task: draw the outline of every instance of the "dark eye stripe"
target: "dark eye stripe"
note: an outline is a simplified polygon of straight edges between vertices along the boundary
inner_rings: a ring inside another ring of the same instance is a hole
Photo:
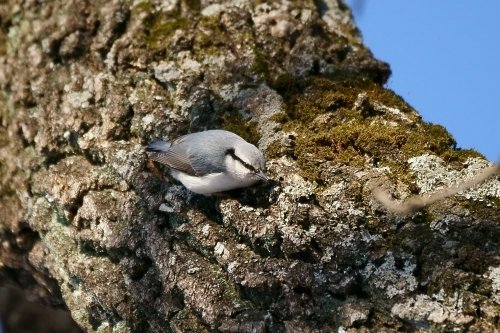
[[[237,160],[242,164],[248,169],[254,172],[256,172],[256,169],[251,165],[247,163],[240,158],[236,155],[234,149],[231,148],[226,151],[226,155],[230,155],[231,156],[236,160]]]

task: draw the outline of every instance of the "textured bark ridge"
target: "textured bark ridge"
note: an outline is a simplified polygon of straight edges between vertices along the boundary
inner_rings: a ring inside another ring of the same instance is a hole
[[[311,1],[233,1],[159,0],[113,1],[81,0],[27,1],[5,0],[0,5],[0,240],[0,282],[20,286],[52,306],[66,308],[85,332],[314,332],[449,331],[494,332],[500,321],[500,183],[498,178],[403,218],[389,214],[372,196],[371,187],[380,185],[398,199],[424,193],[468,179],[490,164],[473,151],[455,149],[455,142],[442,127],[422,122],[417,112],[384,85],[390,73],[389,66],[375,59],[363,43],[346,5],[339,0]],[[221,197],[206,198],[189,193],[147,161],[143,146],[157,137],[172,138],[185,133],[213,128],[230,129],[257,145],[267,154],[269,175],[276,181]]]

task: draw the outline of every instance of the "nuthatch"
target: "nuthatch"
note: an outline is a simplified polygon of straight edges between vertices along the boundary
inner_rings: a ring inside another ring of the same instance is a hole
[[[224,130],[210,130],[182,136],[171,142],[159,140],[148,145],[146,149],[150,158],[169,167],[172,176],[179,181],[188,189],[196,193],[207,195],[250,186],[261,180],[267,181],[265,159],[262,152],[256,147],[235,134]]]

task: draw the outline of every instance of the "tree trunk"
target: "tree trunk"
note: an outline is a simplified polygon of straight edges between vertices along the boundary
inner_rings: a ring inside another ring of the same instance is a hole
[[[404,217],[391,214],[370,193],[374,185],[389,189],[395,198],[433,191],[471,177],[489,164],[477,152],[455,149],[455,142],[443,127],[422,122],[418,113],[393,92],[383,87],[390,74],[389,66],[377,60],[363,44],[348,7],[340,0],[308,1],[272,1],[119,0],[109,1],[83,0],[25,1],[7,0],[0,4],[0,240],[0,283],[21,287],[47,304],[70,311],[72,317],[85,332],[310,332],[455,331],[494,332],[500,320],[500,183],[497,179]],[[148,161],[143,148],[150,141],[213,128],[226,128],[256,144],[266,155],[271,182],[218,197],[195,196],[167,175],[167,170]]]

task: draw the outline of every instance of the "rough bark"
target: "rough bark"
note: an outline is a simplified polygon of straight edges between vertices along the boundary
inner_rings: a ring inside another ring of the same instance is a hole
[[[415,193],[427,193],[470,177],[489,165],[478,153],[456,149],[454,141],[442,127],[422,122],[417,112],[383,85],[390,74],[389,66],[375,59],[362,42],[348,7],[340,0],[251,2],[246,0],[230,2],[179,0],[110,1],[85,0],[23,1],[8,0],[0,5],[0,240],[0,281],[24,288],[52,306],[66,309],[85,332],[292,332],[471,331],[494,332],[500,321],[500,182],[495,178],[478,188],[437,203],[406,218],[390,215],[370,194],[374,184],[381,184],[399,199]],[[180,134],[212,128],[229,128],[264,150],[273,182],[217,198],[192,195],[148,161],[142,147],[156,137],[173,138]]]

